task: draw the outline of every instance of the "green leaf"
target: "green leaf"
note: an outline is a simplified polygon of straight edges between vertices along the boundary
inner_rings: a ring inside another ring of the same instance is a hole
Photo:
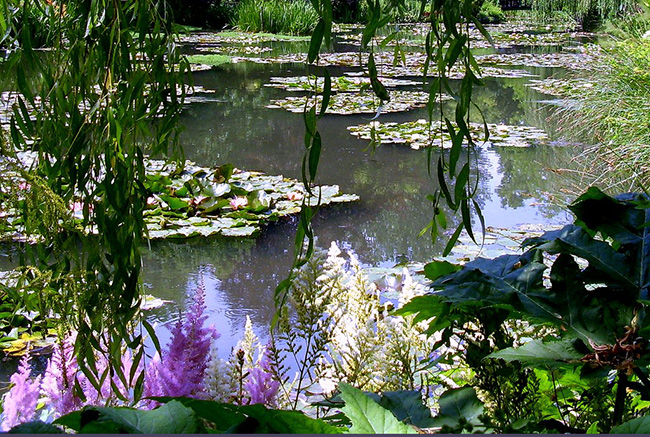
[[[428,428],[433,426],[433,420],[430,409],[423,403],[421,391],[416,390],[402,390],[398,391],[382,392],[379,404],[390,411],[401,422],[423,428]]]
[[[341,396],[346,405],[341,410],[351,419],[352,425],[349,432],[354,433],[389,434],[415,434],[416,432],[414,428],[398,421],[394,415],[388,410],[382,407],[376,402],[362,392],[362,391],[344,383],[340,383],[339,388],[341,392]]]
[[[595,422],[591,424],[587,430],[586,434],[599,434],[598,427],[599,421],[595,421]]]
[[[191,409],[199,417],[215,424],[217,430],[224,431],[245,420],[246,416],[242,412],[238,411],[238,407],[234,405],[219,403],[211,401],[188,398],[156,397],[155,401],[166,403],[173,401],[179,402],[186,407]]]
[[[325,30],[325,21],[321,18],[318,22],[314,30],[310,41],[310,45],[308,53],[308,63],[313,63],[316,59],[320,50],[321,45],[323,41]]]
[[[308,157],[309,165],[309,175],[312,181],[315,179],[318,168],[321,152],[321,135],[317,131],[313,138],[311,146],[309,150],[309,159]]]
[[[424,272],[426,277],[431,280],[435,280],[443,276],[460,270],[462,266],[451,263],[447,261],[440,261],[434,260],[424,266]]]
[[[618,426],[613,427],[610,432],[612,434],[650,434],[650,415],[646,415],[641,417],[633,419]]]
[[[127,408],[87,407],[82,410],[80,419],[82,426],[78,433],[126,433],[164,434],[200,433],[202,428],[194,412],[177,401],[172,401],[150,411]]]
[[[56,426],[52,424],[39,421],[32,421],[15,426],[6,433],[11,434],[67,434]]]
[[[639,284],[634,282],[635,278],[625,255],[616,251],[606,242],[595,240],[581,227],[574,225],[568,225],[561,229],[545,233],[542,237],[526,240],[522,245],[527,246],[533,245],[552,254],[561,253],[568,253],[583,258],[589,262],[590,267],[605,275],[610,280],[621,286],[630,299],[637,299]]]
[[[189,207],[189,203],[186,201],[170,195],[164,194],[160,194],[160,198],[166,202],[172,210],[176,211],[177,210],[187,209]]]
[[[477,424],[481,424],[478,418],[483,412],[484,407],[482,402],[478,398],[473,387],[462,387],[464,388],[451,389],[445,392],[439,399],[439,414],[434,420],[434,426],[441,426],[446,425],[452,427],[456,427],[461,419],[470,423]]]
[[[247,209],[254,212],[260,212],[265,211],[269,209],[271,205],[271,196],[262,190],[256,190],[247,195],[248,203]]]
[[[534,340],[528,342],[521,346],[516,348],[506,348],[488,355],[487,358],[499,358],[508,361],[520,361],[524,366],[529,367],[555,368],[565,366],[569,363],[574,363],[585,355],[576,349],[573,341],[558,341],[544,342],[541,340]]]

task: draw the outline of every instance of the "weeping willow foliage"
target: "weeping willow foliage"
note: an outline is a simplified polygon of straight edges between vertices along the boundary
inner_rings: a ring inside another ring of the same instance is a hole
[[[37,244],[27,246],[22,262],[51,273],[50,288],[70,303],[59,316],[77,331],[75,351],[82,370],[97,389],[105,379],[116,374],[126,387],[135,387],[136,401],[141,393],[144,374],[135,370],[129,375],[121,374],[120,365],[124,344],[134,351],[135,369],[144,356],[142,331],[154,331],[140,316],[140,249],[146,230],[142,217],[148,193],[143,183],[145,176],[144,157],[146,153],[167,155],[177,152],[177,122],[185,92],[183,78],[190,68],[180,56],[161,2],[150,0],[74,0],[63,2],[36,0],[48,18],[55,38],[47,54],[35,52],[29,21],[14,29],[12,15],[35,5],[31,2],[0,1],[0,28],[5,46],[13,48],[7,59],[21,95],[13,113],[10,130],[11,151],[31,151],[38,156],[31,171],[35,195],[57,200],[31,202],[22,213],[27,223],[46,222],[52,215],[38,206],[46,205],[69,208],[75,203],[84,215],[80,226],[55,232],[51,228]],[[110,364],[104,374],[98,374],[95,364],[97,354],[103,354]],[[42,79],[34,86],[26,79],[36,75]],[[114,385],[117,397],[124,397]]]
[[[432,203],[432,220],[422,233],[430,232],[433,241],[451,224],[446,215],[460,215],[460,222],[456,225],[442,255],[448,255],[464,229],[475,242],[472,219],[477,218],[484,233],[485,225],[480,207],[474,198],[478,187],[479,176],[476,161],[476,140],[469,129],[470,111],[481,111],[472,101],[472,87],[482,84],[478,65],[471,52],[470,26],[475,26],[488,40],[493,41],[475,16],[478,10],[476,0],[420,0],[420,17],[427,11],[430,25],[424,49],[427,56],[422,83],[427,84],[428,71],[435,72],[435,78],[429,85],[428,109],[430,126],[435,120],[445,124],[452,139],[450,154],[443,153],[444,144],[434,161],[432,148],[428,148],[427,171],[432,181],[432,194],[426,197]],[[306,102],[304,113],[305,131],[305,152],[303,156],[302,179],[308,195],[303,200],[299,224],[294,243],[294,257],[292,273],[278,285],[275,291],[276,306],[280,308],[286,303],[294,277],[293,273],[308,262],[314,251],[314,234],[311,222],[319,206],[312,206],[309,199],[314,198],[311,189],[315,181],[320,159],[322,140],[317,121],[326,113],[331,93],[331,78],[326,68],[321,67],[317,70],[324,79],[321,104]],[[379,29],[388,27],[405,8],[406,0],[367,0],[369,20],[362,33],[361,49],[368,52],[367,72],[372,90],[381,104],[390,100],[390,95],[380,80],[373,53],[378,49],[374,41]],[[306,62],[317,65],[321,48],[330,46],[333,15],[332,0],[310,0],[319,17],[311,39]],[[443,92],[452,93],[456,103],[453,114],[445,113],[436,103]],[[453,87],[447,73],[455,66],[460,66],[465,73],[459,87]],[[395,51],[395,62],[399,62],[403,55],[399,42],[399,29],[385,39],[398,41]],[[483,140],[488,140],[489,134],[486,124]],[[459,165],[463,152],[466,156],[465,164]],[[279,318],[277,312],[272,323],[275,327]],[[318,93],[315,79],[312,94]]]

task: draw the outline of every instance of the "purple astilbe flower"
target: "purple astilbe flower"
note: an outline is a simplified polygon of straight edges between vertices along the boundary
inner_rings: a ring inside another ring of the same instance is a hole
[[[30,377],[31,367],[29,364],[29,357],[27,353],[21,360],[17,372],[12,375],[10,380],[14,385],[4,397],[3,408],[3,419],[0,428],[4,431],[8,431],[13,427],[20,424],[34,419],[39,398],[41,379],[40,374],[33,382]]]
[[[172,337],[162,358],[155,356],[147,369],[144,395],[148,397],[153,396],[172,396],[203,397],[203,381],[208,363],[211,342],[219,337],[214,327],[203,327],[207,317],[204,313],[205,309],[205,288],[202,281],[195,292],[193,304],[183,319],[177,322],[171,332]]]
[[[256,367],[250,370],[248,378],[245,384],[245,388],[248,392],[250,397],[250,404],[263,404],[267,406],[274,406],[276,401],[277,395],[280,385],[278,381],[273,379],[271,348],[268,344],[262,358]]]
[[[54,352],[48,363],[42,384],[42,390],[47,399],[47,403],[55,413],[55,417],[66,414],[81,408],[83,404],[82,400],[75,394],[74,389],[75,378],[78,371],[78,367],[76,359],[74,355],[73,338],[68,336],[54,348]]]

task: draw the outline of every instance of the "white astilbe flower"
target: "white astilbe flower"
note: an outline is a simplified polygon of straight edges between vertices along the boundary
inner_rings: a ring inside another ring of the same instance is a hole
[[[205,392],[210,399],[219,402],[228,402],[232,394],[233,389],[232,384],[232,379],[228,373],[228,369],[227,362],[218,356],[218,348],[215,342],[212,342],[210,352],[208,366],[205,372],[204,387]]]

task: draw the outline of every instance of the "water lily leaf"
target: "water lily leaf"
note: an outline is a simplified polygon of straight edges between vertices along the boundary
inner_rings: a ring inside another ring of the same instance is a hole
[[[248,202],[247,208],[252,211],[257,212],[264,211],[270,208],[271,204],[271,197],[264,191],[260,190],[256,190],[251,193],[247,196]]]
[[[202,192],[203,195],[215,198],[221,197],[231,192],[231,188],[230,184],[226,183],[211,183],[206,185]]]
[[[160,194],[160,198],[167,203],[172,210],[176,210],[187,209],[189,206],[189,202],[166,194]]]
[[[234,237],[248,237],[256,235],[259,231],[259,227],[249,226],[240,226],[242,227],[229,228],[223,229],[221,233],[225,236]]]
[[[198,207],[202,212],[203,214],[208,215],[225,207],[229,205],[229,200],[221,198],[207,198],[199,203]]]

